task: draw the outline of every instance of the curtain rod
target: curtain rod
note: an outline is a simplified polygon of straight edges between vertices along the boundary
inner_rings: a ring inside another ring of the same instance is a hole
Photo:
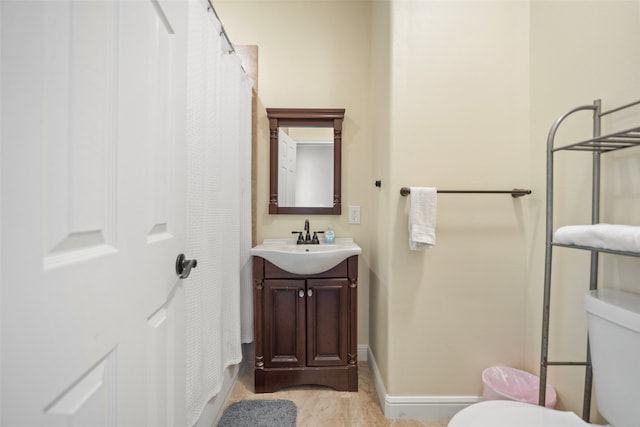
[[[514,198],[516,198],[531,194],[532,192],[531,190],[521,189],[514,189],[512,190],[437,190],[437,193],[474,194],[510,194]],[[410,187],[403,187],[400,189],[400,193],[402,196],[406,196],[410,194]]]
[[[221,29],[221,33],[225,38],[230,48],[231,49],[229,53],[234,52],[235,52],[235,50],[234,46],[225,30],[223,23],[216,11],[211,1],[212,0],[207,0],[208,6],[209,4],[208,9],[210,9],[220,24]]]

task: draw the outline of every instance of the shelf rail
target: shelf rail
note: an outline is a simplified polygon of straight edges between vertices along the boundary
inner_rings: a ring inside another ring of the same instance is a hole
[[[550,130],[547,138],[546,215],[544,288],[540,361],[539,405],[544,406],[546,402],[547,371],[549,366],[585,366],[585,374],[582,419],[588,422],[590,418],[593,377],[589,339],[587,334],[585,361],[549,361],[549,344],[550,312],[553,247],[559,246],[590,250],[590,268],[589,289],[593,290],[598,288],[599,265],[599,253],[603,252],[639,256],[628,252],[553,243],[554,226],[553,222],[554,188],[554,154],[560,150],[592,152],[592,186],[591,215],[592,224],[600,223],[601,155],[609,152],[627,148],[640,146],[640,126],[603,135],[601,133],[601,118],[606,115],[618,112],[640,104],[640,100],[603,112],[600,99],[590,104],[576,107],[557,118]],[[580,111],[592,112],[592,138],[572,144],[554,147],[557,130],[564,120]]]

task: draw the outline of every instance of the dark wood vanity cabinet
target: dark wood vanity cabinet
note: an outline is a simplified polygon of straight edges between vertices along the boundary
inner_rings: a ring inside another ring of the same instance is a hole
[[[326,385],[342,391],[357,391],[357,256],[352,256],[330,270],[316,275],[302,276],[286,272],[260,257],[253,257],[255,344],[255,392],[272,392],[288,386],[304,384]]]

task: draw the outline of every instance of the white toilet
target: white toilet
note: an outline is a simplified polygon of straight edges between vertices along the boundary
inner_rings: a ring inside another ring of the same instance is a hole
[[[584,306],[587,312],[596,399],[599,412],[613,427],[640,427],[640,295],[609,289],[601,289],[586,293],[584,300]],[[574,427],[596,426],[585,422],[574,413],[556,410],[522,402],[502,400],[493,400],[474,404],[458,412],[449,423],[448,427]]]

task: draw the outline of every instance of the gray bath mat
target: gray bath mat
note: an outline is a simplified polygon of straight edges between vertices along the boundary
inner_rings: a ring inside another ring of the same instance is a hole
[[[288,400],[243,400],[232,404],[226,408],[218,425],[218,427],[295,427],[296,425],[297,409],[294,403]]]

